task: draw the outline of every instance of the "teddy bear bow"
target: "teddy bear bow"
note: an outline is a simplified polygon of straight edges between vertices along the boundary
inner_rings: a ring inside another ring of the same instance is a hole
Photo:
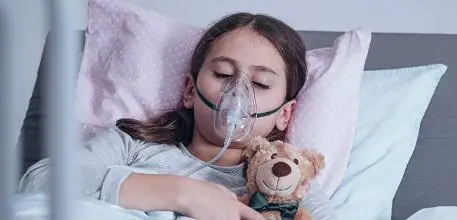
[[[251,198],[249,202],[249,207],[250,207],[259,212],[274,211],[279,211],[282,220],[293,220],[295,217],[296,213],[298,209],[298,201],[297,201],[290,203],[268,203],[268,200],[262,195],[258,192],[256,192]]]

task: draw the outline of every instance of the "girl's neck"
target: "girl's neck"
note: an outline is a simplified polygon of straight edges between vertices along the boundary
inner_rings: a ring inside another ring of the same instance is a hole
[[[194,156],[202,161],[207,162],[213,159],[222,149],[222,147],[210,143],[203,138],[195,131],[192,141],[188,147],[188,151]],[[214,165],[221,166],[232,166],[240,164],[242,160],[243,149],[238,149],[228,148],[224,153],[220,159],[214,163]]]

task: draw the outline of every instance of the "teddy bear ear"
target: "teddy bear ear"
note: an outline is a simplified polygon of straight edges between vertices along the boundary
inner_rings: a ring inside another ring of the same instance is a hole
[[[267,140],[262,137],[258,136],[258,137],[253,138],[248,144],[244,152],[244,156],[248,159],[250,159],[254,156],[256,152],[262,148],[263,146],[267,146],[269,143]]]
[[[316,175],[318,175],[320,171],[324,168],[325,168],[325,156],[322,154],[313,149],[304,149],[301,152],[301,156],[302,154],[303,158],[311,162],[314,167],[315,176]]]

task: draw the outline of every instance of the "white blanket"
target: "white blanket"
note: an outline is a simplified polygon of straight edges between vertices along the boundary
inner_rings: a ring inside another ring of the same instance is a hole
[[[129,210],[113,205],[93,199],[82,199],[81,206],[81,210],[77,212],[80,215],[80,219],[91,220],[98,220],[102,219],[119,220],[175,220],[176,216],[171,212],[152,212],[147,214],[143,212],[133,210]],[[31,194],[29,195],[17,195],[14,210],[13,208],[15,220],[45,220],[49,219],[49,214],[50,200],[46,195],[40,194]],[[457,207],[453,206],[441,206],[437,207],[422,209],[406,220],[457,220]],[[354,220],[347,216],[339,216],[339,219],[344,220]],[[191,218],[178,217],[179,220],[189,219]]]
[[[163,211],[151,212],[147,213],[135,210],[129,210],[97,200],[88,198],[85,198],[80,200],[81,209],[77,212],[79,219],[90,220],[108,219],[113,220],[157,220],[189,220],[190,218],[179,216],[178,218],[173,212]],[[17,195],[13,211],[14,213],[15,220],[48,220],[50,215],[50,200],[48,196],[43,194],[31,194],[27,195]]]
[[[407,219],[408,220],[456,220],[457,218],[457,207],[455,206],[438,206],[440,207],[426,208],[421,210],[415,213],[414,215]]]

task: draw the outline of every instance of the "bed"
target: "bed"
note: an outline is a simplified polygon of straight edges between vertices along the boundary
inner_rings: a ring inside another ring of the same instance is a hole
[[[448,68],[438,85],[422,121],[416,145],[392,202],[392,209],[391,220],[407,219],[422,209],[435,207],[457,206],[457,176],[455,172],[457,165],[455,161],[457,154],[457,86],[457,35],[427,34],[373,33],[371,47],[366,64],[366,70],[373,70],[408,67],[438,63],[446,64]],[[53,44],[53,39],[49,36],[46,40],[35,86],[22,127],[20,139],[23,144],[23,170],[40,159],[47,156],[41,139],[42,133],[41,121],[45,116],[42,110],[43,105],[41,97],[43,83],[47,73],[48,53]],[[299,31],[309,49],[324,47],[330,46],[336,37],[342,33],[334,32]],[[84,46],[84,31],[74,33],[80,37],[80,49],[82,54]]]

